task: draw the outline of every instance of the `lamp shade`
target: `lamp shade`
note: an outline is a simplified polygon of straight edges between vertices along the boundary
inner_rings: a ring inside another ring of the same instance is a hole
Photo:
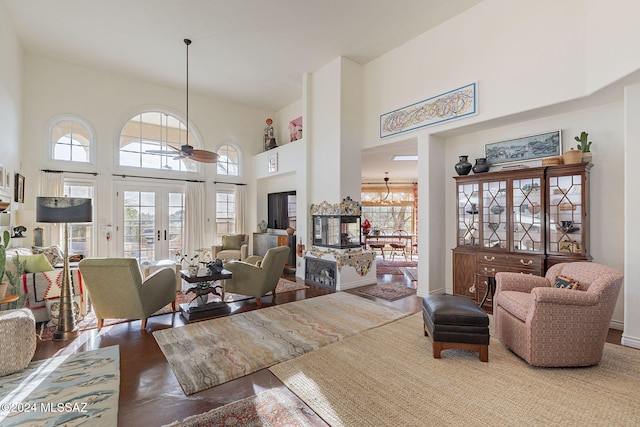
[[[36,206],[36,221],[46,223],[67,223],[92,222],[92,203],[90,198],[56,197],[37,197]]]

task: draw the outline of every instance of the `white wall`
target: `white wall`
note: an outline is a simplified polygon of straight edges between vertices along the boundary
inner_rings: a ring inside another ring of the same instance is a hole
[[[276,135],[276,140],[279,147],[290,142],[289,127],[289,122],[299,117],[303,116],[302,111],[302,99],[301,99],[285,107],[276,113],[274,117],[274,125],[277,136]],[[305,129],[304,116],[303,118],[303,138]]]
[[[114,187],[112,173],[117,172],[140,175],[140,170],[124,169],[117,166],[114,148],[117,144],[119,129],[129,117],[144,107],[155,107],[166,108],[184,117],[186,95],[183,88],[166,87],[122,75],[84,67],[32,54],[26,54],[24,70],[24,95],[25,117],[23,147],[28,156],[24,158],[23,172],[26,178],[26,206],[34,210],[35,196],[39,193],[40,169],[44,167],[55,169],[80,169],[98,172],[98,191],[96,202],[97,220],[112,224],[115,219],[115,213],[112,204]],[[205,148],[213,150],[222,142],[235,142],[241,149],[246,165],[250,165],[253,155],[261,151],[264,120],[272,114],[263,110],[216,100],[196,93],[190,93],[190,120],[192,128],[200,134]],[[64,113],[74,114],[83,117],[95,128],[97,139],[97,163],[83,168],[73,165],[63,165],[47,162],[47,134],[46,123],[55,115]],[[214,197],[215,165],[201,164],[201,173],[188,178],[207,180],[207,211],[210,227],[206,232],[206,240],[213,241]],[[114,249],[107,247],[106,239],[99,239],[98,255],[115,255]],[[245,167],[242,182],[254,183],[253,167]],[[248,223],[249,231],[255,230],[255,224]]]
[[[455,128],[549,105],[586,95],[585,50],[586,0],[567,0],[561,2],[550,0],[532,2],[524,0],[485,0],[477,6],[364,66],[365,95],[364,99],[365,125],[365,148],[381,143],[378,132],[380,115],[473,82],[478,82],[479,114],[461,121],[443,124],[424,131],[430,133]],[[640,63],[638,53],[630,53],[637,68]],[[606,64],[592,64],[599,68],[606,68]],[[388,138],[381,142],[387,143],[395,139]]]
[[[595,260],[623,270],[625,255],[622,244],[625,234],[623,225],[624,187],[630,183],[624,179],[624,139],[622,93],[617,98],[620,102],[580,111],[564,107],[566,114],[558,115],[562,103],[586,97],[640,68],[640,52],[631,45],[640,35],[640,29],[632,18],[640,14],[640,4],[631,0],[618,0],[611,4],[602,0],[531,1],[521,0],[486,0],[462,14],[369,63],[363,67],[364,85],[363,107],[364,114],[363,147],[368,148],[401,141],[410,134],[379,139],[380,115],[472,82],[478,82],[478,115],[415,131],[410,136],[418,138],[420,144],[445,144],[445,171],[440,176],[433,158],[441,147],[419,148],[419,155],[429,157],[419,162],[420,212],[428,212],[428,220],[422,214],[419,230],[421,261],[425,256],[424,245],[428,244],[429,272],[423,272],[424,264],[420,263],[419,295],[441,290],[440,276],[446,277],[446,288],[451,291],[451,248],[455,246],[453,166],[459,154],[469,154],[471,159],[483,156],[485,143],[556,129],[564,129],[565,147],[574,146],[572,137],[584,130],[592,136],[595,167],[592,171],[592,234],[591,251]],[[640,294],[635,278],[626,278],[625,294]],[[447,251],[444,275],[431,270],[442,268],[438,262],[438,250]],[[614,325],[623,325],[622,296],[614,315]],[[446,197],[441,198],[431,184],[444,181]],[[432,234],[439,228],[447,230],[443,241]],[[438,205],[447,207],[439,218]],[[640,338],[640,324],[635,335]]]
[[[0,2],[0,59],[0,109],[0,163],[10,174],[10,184],[0,188],[0,199],[8,201],[13,199],[13,173],[21,171],[20,157],[22,136],[21,131],[23,101],[22,96],[22,57],[21,48],[4,2]],[[13,201],[12,210],[14,211],[20,206]],[[15,225],[15,215],[12,215],[12,225]],[[14,240],[13,244],[20,244]]]

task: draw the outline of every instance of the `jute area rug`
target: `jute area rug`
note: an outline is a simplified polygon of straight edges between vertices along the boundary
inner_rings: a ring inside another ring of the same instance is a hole
[[[273,365],[343,339],[357,333],[405,317],[407,313],[378,302],[342,292],[308,299],[173,328],[156,331],[153,334],[185,393],[189,395]]]
[[[281,391],[277,389],[271,389],[254,396],[237,401],[205,413],[189,417],[181,422],[175,422],[163,427],[189,427],[222,426],[247,427],[263,426],[312,427],[312,425],[301,410]]]
[[[0,378],[0,426],[77,426],[82,425],[111,427],[117,425],[118,405],[120,380],[119,365],[119,346],[111,346],[92,351],[76,353],[66,356],[58,356],[40,361],[32,362],[25,370]]]
[[[348,339],[269,368],[277,377],[328,423],[333,426],[546,426],[637,426],[640,415],[640,351],[606,343],[602,364],[593,367],[564,369],[533,368],[512,353],[495,338],[491,338],[488,363],[479,362],[477,353],[461,350],[443,350],[441,359],[433,359],[432,340],[423,334],[422,314],[418,313],[388,325],[356,335]]]

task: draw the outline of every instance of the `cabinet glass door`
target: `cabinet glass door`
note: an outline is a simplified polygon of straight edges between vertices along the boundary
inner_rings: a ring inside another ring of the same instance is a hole
[[[535,177],[530,178],[513,179],[513,238],[514,250],[520,251],[543,252],[543,220],[544,216],[541,186],[541,178]]]
[[[479,230],[478,191],[479,187],[478,183],[471,183],[467,184],[458,184],[458,245],[468,245],[475,246],[479,245]]]
[[[497,248],[508,249],[507,238],[507,216],[506,212],[507,204],[507,181],[496,181],[494,182],[487,182],[483,183],[482,193],[483,201],[482,211],[483,219],[483,246],[487,248]]]
[[[581,175],[571,175],[567,176],[549,177],[549,248],[550,252],[571,253],[583,254],[582,241],[582,234],[581,230],[584,225],[582,221],[583,216],[582,195],[583,191]]]

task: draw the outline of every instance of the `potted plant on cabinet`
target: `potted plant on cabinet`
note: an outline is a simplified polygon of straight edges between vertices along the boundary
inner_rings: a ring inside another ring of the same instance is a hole
[[[590,149],[592,142],[588,140],[588,133],[583,131],[582,131],[580,135],[575,137],[575,139],[578,143],[577,147],[582,153],[582,162],[591,162],[592,158],[592,154]]]

